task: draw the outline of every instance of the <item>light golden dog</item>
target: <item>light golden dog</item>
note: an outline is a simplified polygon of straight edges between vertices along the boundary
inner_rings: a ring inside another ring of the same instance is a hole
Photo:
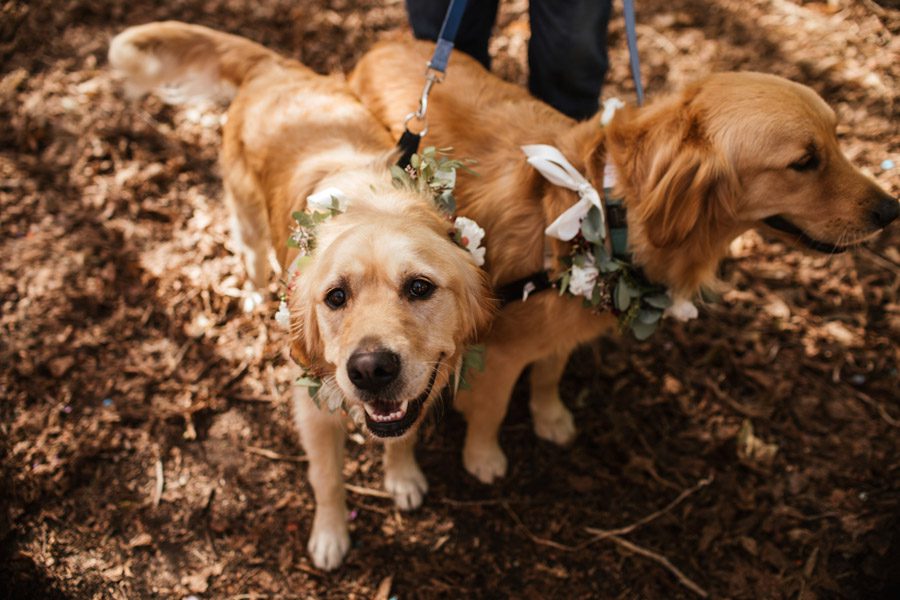
[[[390,135],[350,93],[341,79],[317,75],[305,67],[242,38],[183,23],[163,22],[130,28],[111,41],[109,63],[127,76],[128,84],[141,90],[160,90],[170,98],[214,94],[233,95],[224,132],[221,164],[234,233],[242,249],[250,280],[261,290],[267,285],[270,243],[285,270],[298,252],[288,247],[293,211],[303,211],[309,195],[336,187],[348,200],[346,211],[317,226],[311,258],[291,279],[289,296],[292,354],[307,372],[323,380],[316,407],[306,387],[294,387],[294,414],[309,461],[309,476],[317,504],[308,548],[315,564],[323,570],[338,567],[349,546],[342,468],[344,430],[341,417],[324,406],[336,400],[362,415],[369,433],[385,442],[385,486],[402,510],[418,507],[428,486],[413,454],[416,429],[460,362],[466,344],[491,317],[491,303],[484,275],[469,253],[448,239],[452,226],[426,195],[393,186],[388,168],[393,145]]]
[[[629,247],[634,261],[651,281],[665,285],[677,300],[688,300],[715,281],[716,268],[735,236],[768,220],[794,240],[819,251],[839,251],[871,236],[897,218],[898,202],[848,163],[838,146],[835,113],[809,88],[775,76],[753,73],[724,73],[713,75],[640,109],[621,109],[607,127],[601,126],[601,115],[578,124],[531,97],[522,89],[498,79],[462,53],[453,54],[446,82],[435,87],[429,103],[427,144],[453,146],[460,155],[476,159],[480,177],[460,177],[456,194],[461,213],[478,221],[488,233],[486,267],[495,288],[544,269],[546,244],[552,251],[552,265],[569,254],[572,245],[546,238],[543,230],[577,200],[576,193],[551,184],[526,162],[521,146],[528,144],[553,144],[599,190],[607,161],[616,166],[627,212]],[[516,379],[527,365],[532,364],[530,405],[537,435],[563,445],[576,435],[572,417],[559,398],[558,383],[571,350],[617,325],[611,313],[595,314],[578,298],[546,292],[503,307],[486,338],[486,370],[472,379],[472,389],[456,399],[469,424],[463,454],[465,468],[484,483],[506,474],[507,462],[496,438]],[[350,86],[365,104],[399,136],[403,119],[422,88],[422,69],[434,46],[421,42],[382,43],[365,55],[351,76]]]

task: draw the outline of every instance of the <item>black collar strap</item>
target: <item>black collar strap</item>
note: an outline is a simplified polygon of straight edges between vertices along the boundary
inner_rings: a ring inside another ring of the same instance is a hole
[[[401,137],[398,142],[396,147],[400,154],[396,164],[402,169],[405,169],[410,163],[411,158],[418,150],[421,138],[421,134],[412,133],[409,129],[405,129]]]
[[[627,249],[628,244],[627,211],[622,198],[611,198],[612,189],[604,187],[603,201],[605,205],[605,212],[613,254],[613,256],[621,260],[630,261],[631,256]],[[497,289],[495,294],[503,306],[516,301],[525,301],[529,296],[556,287],[550,279],[547,271],[540,271],[507,284]]]
[[[495,291],[495,295],[501,303],[501,307],[517,301],[525,301],[529,296],[555,287],[555,285],[550,279],[547,271],[541,271],[527,276],[504,285],[500,287]]]

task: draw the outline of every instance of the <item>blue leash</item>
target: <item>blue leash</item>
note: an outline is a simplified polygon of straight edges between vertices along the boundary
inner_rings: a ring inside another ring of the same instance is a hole
[[[439,72],[443,75],[446,70],[450,55],[453,49],[456,36],[467,4],[467,0],[451,0],[450,4],[440,31],[436,47],[431,59],[428,64],[428,68]]]
[[[468,0],[451,0],[439,36],[434,52],[428,63],[425,75],[425,84],[419,102],[418,109],[406,116],[403,123],[404,131],[397,146],[401,153],[397,163],[402,168],[406,168],[412,156],[418,149],[421,138],[428,132],[426,117],[429,95],[434,84],[443,81],[454,43]],[[409,122],[414,119],[420,121],[423,127],[419,133],[413,133],[409,128]]]
[[[629,58],[632,77],[635,84],[635,88],[637,99],[637,105],[642,106],[644,102],[644,91],[641,79],[639,55],[638,50],[636,32],[636,21],[634,4],[634,0],[623,0],[623,4],[626,33],[626,39],[629,52]]]
[[[402,169],[408,166],[410,158],[418,149],[421,138],[428,132],[426,117],[429,95],[434,84],[443,81],[455,40],[468,0],[451,0],[432,56],[428,63],[425,75],[425,82],[417,110],[408,114],[403,121],[404,131],[398,143],[398,148],[401,153],[397,163]],[[629,52],[629,59],[632,77],[634,81],[638,107],[644,104],[644,91],[641,79],[639,56],[637,42],[634,0],[623,0],[627,44]],[[420,133],[413,133],[409,128],[409,122],[414,119],[423,123]]]

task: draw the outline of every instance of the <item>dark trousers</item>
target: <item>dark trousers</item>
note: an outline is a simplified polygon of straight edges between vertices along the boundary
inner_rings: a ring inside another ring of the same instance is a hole
[[[611,0],[529,0],[531,35],[528,52],[529,68],[529,89],[533,95],[573,118],[582,119],[592,116],[596,112],[603,81],[608,67],[607,44],[607,27],[611,10]],[[469,54],[489,69],[488,41],[496,19],[499,0],[469,0],[455,43],[455,48]],[[436,40],[450,0],[405,0],[414,35],[419,39]]]

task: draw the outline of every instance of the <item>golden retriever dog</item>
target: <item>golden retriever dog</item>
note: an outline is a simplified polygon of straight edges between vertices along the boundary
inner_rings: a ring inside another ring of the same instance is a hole
[[[545,237],[545,228],[579,199],[575,192],[553,185],[527,162],[521,146],[542,143],[555,146],[599,191],[607,162],[618,170],[618,189],[627,210],[628,249],[649,280],[666,286],[676,301],[693,299],[702,288],[713,286],[717,266],[737,235],[766,221],[787,232],[786,237],[817,250],[835,252],[862,242],[898,217],[898,202],[852,166],[838,148],[835,113],[808,87],[774,76],[756,73],[717,73],[644,107],[620,109],[605,127],[599,115],[578,124],[528,95],[523,89],[498,79],[462,53],[453,54],[446,81],[436,86],[429,101],[427,145],[452,146],[459,155],[476,159],[479,177],[460,176],[455,194],[461,211],[486,229],[486,268],[495,289],[545,268],[545,246],[555,267],[573,245]],[[558,384],[571,351],[578,345],[616,327],[616,317],[586,308],[582,299],[549,291],[506,305],[497,316],[486,338],[486,367],[456,399],[469,424],[462,455],[466,469],[486,484],[505,474],[508,465],[497,439],[514,383],[527,365],[532,365],[530,406],[537,436],[563,445],[576,435],[572,415],[559,399]],[[399,137],[404,119],[422,89],[422,71],[434,46],[424,42],[391,42],[378,45],[361,59],[349,83],[363,102]]]
[[[314,403],[308,387],[294,386],[294,414],[309,461],[309,476],[317,504],[308,547],[315,566],[328,570],[339,566],[349,547],[342,465],[344,429],[341,413],[328,410],[335,401],[363,419],[366,431],[385,443],[385,486],[402,510],[419,506],[428,485],[412,454],[417,427],[460,363],[465,346],[490,318],[492,305],[485,277],[471,255],[448,237],[454,227],[425,194],[394,186],[389,170],[393,146],[389,133],[351,94],[342,79],[317,75],[307,68],[243,38],[177,22],[160,22],[129,28],[113,39],[109,52],[110,65],[125,75],[128,85],[139,90],[159,90],[170,97],[221,94],[233,96],[224,129],[221,162],[226,199],[233,218],[233,232],[242,247],[249,279],[261,290],[268,284],[268,252],[273,246],[282,269],[287,270],[299,252],[286,243],[293,232],[292,212],[305,210],[308,197],[318,192],[346,197],[347,207],[315,228],[315,245],[299,269],[288,275],[292,354],[307,375],[323,381]]]

